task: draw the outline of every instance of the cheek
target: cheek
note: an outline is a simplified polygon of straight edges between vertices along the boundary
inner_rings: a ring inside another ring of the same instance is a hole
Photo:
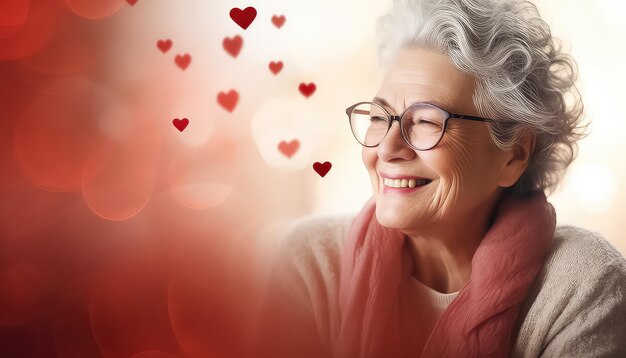
[[[497,166],[500,159],[496,152],[492,147],[490,138],[488,132],[482,130],[480,128],[462,131],[456,129],[446,133],[449,137],[444,148],[446,160],[444,161],[446,174],[453,185],[460,191],[481,191],[480,188],[491,187],[495,180],[497,173]]]
[[[481,161],[485,146],[489,137],[485,138],[485,134],[489,135],[471,127],[462,129],[454,127],[447,130],[445,139],[446,141],[444,146],[450,167],[458,175],[469,173],[476,169],[476,164]]]

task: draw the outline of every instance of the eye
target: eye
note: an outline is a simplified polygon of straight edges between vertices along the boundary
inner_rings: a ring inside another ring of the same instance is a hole
[[[415,121],[415,125],[417,125],[421,127],[428,127],[432,128],[441,129],[442,125],[439,121],[426,118],[420,118]]]
[[[387,119],[385,117],[379,116],[371,116],[370,119],[372,122],[385,121],[386,123]]]
[[[440,124],[433,121],[428,120],[424,119],[419,119],[417,122],[417,124],[422,125],[428,125],[440,127]]]
[[[440,110],[436,109],[436,108],[424,105],[421,105],[411,109],[410,114],[408,120],[412,125],[422,128],[427,128],[430,130],[442,130],[444,122],[444,118]]]

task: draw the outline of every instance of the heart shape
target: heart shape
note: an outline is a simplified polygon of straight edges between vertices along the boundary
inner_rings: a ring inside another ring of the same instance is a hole
[[[284,15],[276,16],[278,15],[273,15],[271,20],[274,25],[278,28],[280,29],[284,24],[286,20],[286,19]]]
[[[183,70],[185,70],[189,65],[191,61],[191,57],[189,54],[186,54],[182,55],[177,55],[175,58],[175,63]]]
[[[190,121],[186,118],[178,119],[180,118],[174,118],[172,122],[175,127],[181,132],[188,126],[189,122]]]
[[[126,0],[132,7],[137,1],[138,0]]]
[[[306,84],[302,83],[300,83],[299,87],[299,91],[306,97],[308,98],[309,97],[314,93],[316,89],[316,85],[313,83]]]
[[[313,165],[313,169],[322,177],[323,177],[328,173],[332,166],[333,165],[329,162],[327,161],[323,163],[315,162]]]
[[[237,35],[229,39],[228,37],[224,38],[223,43],[223,47],[231,56],[236,58],[239,53],[241,49],[243,44],[243,40],[241,36]]]
[[[248,7],[243,10],[236,8],[232,8],[229,13],[232,20],[245,30],[246,30],[256,17],[257,13],[256,9],[253,7]]]
[[[172,42],[170,39],[166,39],[164,40],[159,40],[157,43],[157,47],[164,53],[166,53],[172,46]]]
[[[300,143],[297,139],[294,139],[289,142],[288,142],[284,140],[279,143],[278,148],[280,152],[288,158],[291,158],[296,152],[299,149]]]
[[[239,97],[238,93],[234,90],[231,89],[228,93],[220,92],[217,97],[218,102],[223,108],[232,113],[237,104]]]
[[[282,70],[283,66],[283,62],[281,61],[275,62],[273,61],[269,63],[269,68],[271,72],[275,75],[276,75]]]

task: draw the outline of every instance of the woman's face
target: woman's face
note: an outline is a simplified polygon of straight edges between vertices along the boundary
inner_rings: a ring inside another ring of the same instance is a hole
[[[436,147],[427,151],[417,151],[408,146],[402,138],[398,122],[394,121],[392,127],[379,145],[373,148],[363,147],[362,159],[370,175],[376,202],[376,216],[383,226],[400,229],[423,228],[429,225],[450,225],[470,219],[473,213],[482,212],[489,199],[493,199],[499,186],[499,176],[505,164],[504,152],[495,146],[490,139],[487,123],[458,119],[450,119],[442,139]],[[443,109],[453,113],[479,116],[473,102],[474,78],[457,70],[443,55],[430,50],[415,48],[405,48],[399,52],[388,72],[376,97],[384,99],[392,108],[385,108],[392,114],[399,114],[414,102],[428,102],[440,104]],[[432,179],[430,183],[416,189],[406,192],[385,188],[382,173],[392,176],[414,176]]]

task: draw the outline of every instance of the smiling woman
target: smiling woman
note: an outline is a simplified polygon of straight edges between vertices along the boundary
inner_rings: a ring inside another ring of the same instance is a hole
[[[626,356],[626,259],[599,234],[574,226],[556,226],[556,213],[543,192],[552,192],[576,154],[576,142],[585,135],[581,124],[583,107],[574,84],[576,78],[575,61],[559,49],[532,2],[518,0],[396,0],[392,12],[380,21],[386,36],[380,51],[387,68],[384,79],[373,100],[354,104],[345,110],[355,140],[363,146],[362,160],[370,176],[373,194],[358,215],[311,217],[301,219],[285,239],[267,289],[266,306],[260,317],[258,348],[266,356],[355,357],[531,357]],[[567,104],[565,98],[573,93],[575,102]]]

